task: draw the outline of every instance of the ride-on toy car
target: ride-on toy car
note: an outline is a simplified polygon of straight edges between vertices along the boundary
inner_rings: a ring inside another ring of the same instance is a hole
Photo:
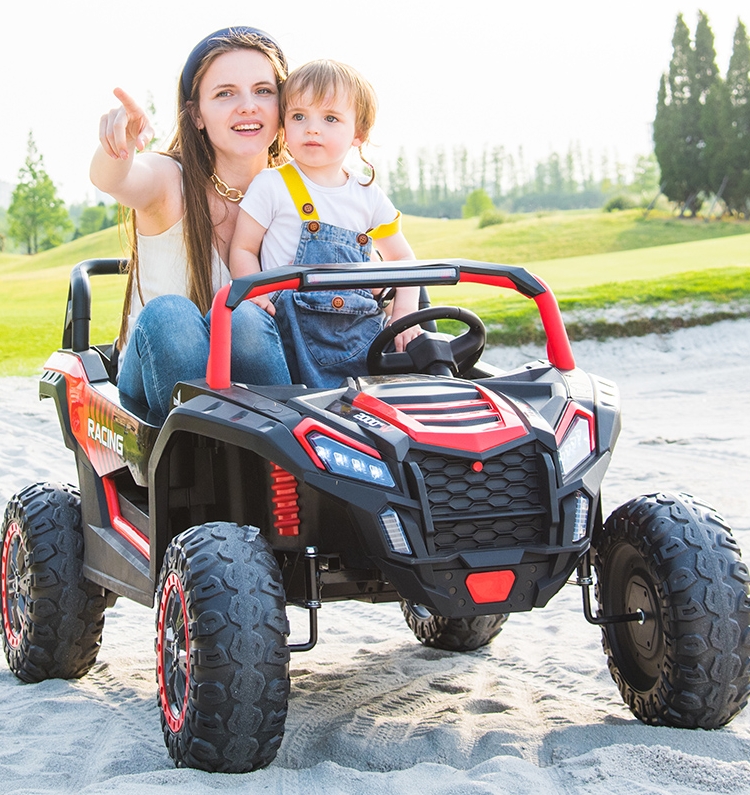
[[[2,528],[2,614],[4,651],[11,670],[25,682],[82,676],[95,664],[107,608],[119,595],[156,608],[156,669],[163,733],[175,763],[215,771],[249,771],[271,763],[282,740],[288,700],[290,653],[312,649],[317,639],[317,609],[335,600],[399,601],[407,623],[421,643],[458,652],[477,649],[499,633],[508,614],[545,606],[575,572],[587,620],[600,625],[610,672],[631,712],[648,724],[710,728],[725,725],[744,707],[750,686],[748,574],[730,530],[715,511],[690,495],[654,493],[631,500],[603,520],[600,488],[621,426],[616,385],[577,369],[556,301],[545,284],[521,268],[458,260],[363,266],[288,267],[235,281],[217,294],[212,313],[211,350],[206,379],[176,384],[172,410],[163,424],[117,392],[113,346],[89,346],[90,274],[116,272],[117,260],[90,260],[73,269],[62,348],[48,359],[40,385],[41,396],[55,400],[65,443],[75,453],[80,487],[34,484],[10,499]],[[512,289],[536,301],[548,340],[548,358],[502,373],[482,363],[485,329],[475,314],[452,307],[429,307],[392,325],[377,337],[368,356],[369,376],[348,379],[335,389],[235,384],[230,379],[231,313],[244,299],[279,289],[339,291],[391,286],[455,284],[461,280]],[[406,326],[448,317],[465,322],[469,330],[456,337],[426,331],[402,353],[388,352],[387,342]],[[309,611],[309,641],[290,646],[286,607],[291,604]],[[589,586],[595,585],[598,609],[590,607]]]

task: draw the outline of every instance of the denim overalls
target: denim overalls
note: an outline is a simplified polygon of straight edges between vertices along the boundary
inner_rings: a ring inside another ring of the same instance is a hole
[[[273,300],[277,310],[276,317],[293,382],[304,384],[312,388],[336,388],[349,376],[367,375],[366,358],[371,342],[383,327],[386,316],[369,289],[350,290],[297,292],[288,290],[276,294]],[[279,169],[302,221],[301,235],[294,262],[303,265],[335,263],[368,262],[371,258],[373,237],[385,237],[398,231],[400,216],[391,224],[383,225],[367,232],[357,232],[321,222],[303,180],[293,165],[287,164]]]

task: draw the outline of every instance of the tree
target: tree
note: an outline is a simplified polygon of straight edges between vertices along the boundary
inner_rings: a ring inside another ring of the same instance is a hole
[[[669,200],[683,205],[683,209],[695,213],[699,205],[698,194],[702,186],[698,177],[699,106],[696,102],[691,102],[691,89],[696,71],[695,56],[687,26],[681,14],[677,17],[672,43],[673,51],[668,73],[661,78],[653,134],[655,152],[661,171],[665,194]]]
[[[715,193],[719,187],[714,181],[712,160],[716,155],[716,149],[708,145],[708,141],[715,141],[721,137],[720,122],[723,88],[723,82],[719,75],[714,44],[714,36],[707,17],[703,12],[699,12],[699,18],[695,36],[694,67],[689,103],[692,110],[691,119],[696,123],[697,135],[692,143],[696,151],[694,157],[698,170],[695,177],[700,189],[706,194]]]
[[[62,242],[62,235],[72,227],[67,211],[51,179],[44,169],[43,158],[38,152],[30,131],[27,146],[27,155],[24,166],[18,172],[18,183],[13,192],[8,213],[8,236],[25,246],[28,254],[34,254],[41,250],[58,245]]]
[[[116,223],[116,219],[103,202],[93,206],[88,206],[83,209],[76,232],[76,237],[84,236],[111,227]]]
[[[467,218],[476,217],[488,210],[492,210],[494,207],[492,200],[485,190],[481,188],[473,191],[467,195],[466,200],[462,208],[462,217]]]
[[[726,172],[727,182],[724,198],[728,208],[732,212],[748,216],[750,196],[750,45],[744,24],[739,19],[734,36],[733,49],[728,68],[725,84],[725,141],[723,157]]]

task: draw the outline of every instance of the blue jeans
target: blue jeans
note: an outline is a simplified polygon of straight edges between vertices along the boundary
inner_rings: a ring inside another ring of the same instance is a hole
[[[209,317],[203,317],[195,304],[184,296],[164,295],[149,301],[138,316],[125,350],[118,381],[120,392],[147,406],[163,420],[172,408],[172,392],[176,382],[205,378],[209,351]],[[291,380],[279,334],[274,319],[254,303],[246,301],[232,313],[232,380],[250,384],[290,384]]]
[[[295,292],[286,290],[273,298],[277,311],[276,318],[286,352],[288,365],[295,383],[302,383],[312,388],[336,388],[348,377],[367,375],[366,359],[371,343],[385,324],[385,315],[369,290],[352,290]],[[294,264],[306,265],[326,263],[364,263],[370,261],[372,242],[369,236],[322,222],[303,222]]]

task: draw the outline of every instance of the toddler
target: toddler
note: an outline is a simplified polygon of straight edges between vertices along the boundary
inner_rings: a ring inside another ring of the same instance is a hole
[[[376,100],[372,86],[353,68],[331,60],[313,61],[292,72],[282,88],[280,112],[285,142],[294,159],[278,169],[264,170],[255,177],[244,196],[230,252],[230,269],[233,279],[284,265],[371,261],[373,243],[384,260],[414,260],[413,253],[400,229],[400,215],[372,177],[366,184],[344,168],[344,161],[354,146],[361,154],[375,120]],[[293,381],[313,387],[337,387],[348,376],[365,375],[368,346],[385,324],[385,314],[369,290],[285,292],[253,299],[277,319]],[[419,287],[397,288],[391,313],[394,320],[418,309]],[[416,328],[405,331],[394,340],[398,352],[421,331]]]

